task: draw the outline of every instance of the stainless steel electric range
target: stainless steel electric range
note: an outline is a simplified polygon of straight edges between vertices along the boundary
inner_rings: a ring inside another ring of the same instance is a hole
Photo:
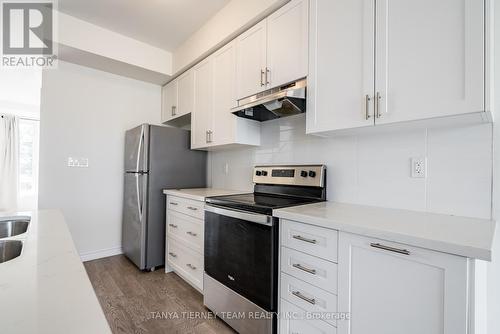
[[[277,327],[278,278],[279,220],[273,216],[273,209],[301,205],[326,200],[326,169],[324,165],[292,165],[288,166],[255,166],[253,176],[254,192],[248,194],[212,197],[206,199],[205,211],[204,274],[204,305],[240,333],[276,333]]]

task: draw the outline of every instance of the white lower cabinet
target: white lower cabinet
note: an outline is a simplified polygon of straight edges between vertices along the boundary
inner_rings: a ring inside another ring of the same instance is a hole
[[[281,312],[280,313],[280,334],[335,334],[338,332],[336,328],[322,321],[318,321],[310,318],[306,312],[298,307],[282,299],[280,305]]]
[[[203,290],[203,273],[204,269],[203,258],[199,253],[187,247],[186,245],[174,238],[169,238],[167,242],[167,261],[171,268],[180,276],[196,288],[201,291]]]
[[[466,334],[468,319],[468,259],[466,258],[352,234],[339,232],[339,311],[350,313],[350,321],[338,321],[338,334],[344,334]]]
[[[169,272],[173,270],[176,273],[198,290],[203,292],[204,251],[204,214],[203,212],[204,202],[176,196],[168,195],[166,199],[166,255],[165,253],[166,264],[165,271]]]
[[[474,268],[473,261],[467,258],[393,242],[324,228],[281,218],[280,263],[280,333],[401,334],[473,334],[474,286],[470,278]]]

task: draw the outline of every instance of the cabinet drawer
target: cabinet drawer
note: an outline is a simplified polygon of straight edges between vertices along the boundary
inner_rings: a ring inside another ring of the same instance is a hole
[[[168,237],[167,242],[167,252],[166,256],[168,264],[182,277],[195,287],[201,291],[203,290],[203,256],[200,254],[184,246],[174,239]]]
[[[300,252],[285,247],[281,247],[281,271],[327,291],[336,294],[337,292],[337,278],[338,280],[337,264]]]
[[[280,334],[336,334],[337,330],[335,327],[321,320],[312,319],[308,318],[305,311],[281,298],[280,309]]]
[[[337,310],[337,296],[333,294],[281,272],[281,278],[280,282],[281,286],[281,298],[282,298],[299,307],[306,311],[314,314],[314,316],[320,317],[329,323],[335,326],[335,317]]]
[[[180,197],[172,196],[167,196],[167,209],[175,211],[180,212],[199,219],[204,219],[204,202],[196,201]]]
[[[203,221],[168,209],[167,214],[167,229],[168,237],[174,238],[183,244],[191,248],[197,252],[203,254],[204,231],[203,230],[204,226]]]
[[[284,246],[315,256],[334,262],[337,262],[338,243],[338,233],[336,230],[332,230],[310,225],[287,220],[281,220],[281,242]]]

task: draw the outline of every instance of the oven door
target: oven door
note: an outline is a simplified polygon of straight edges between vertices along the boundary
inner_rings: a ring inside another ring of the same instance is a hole
[[[278,220],[270,216],[222,208],[206,204],[205,211],[204,265],[206,274],[267,311],[277,311],[278,245]]]

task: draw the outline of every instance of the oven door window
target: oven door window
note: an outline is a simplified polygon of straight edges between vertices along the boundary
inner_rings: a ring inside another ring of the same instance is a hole
[[[221,283],[268,311],[275,311],[277,282],[277,259],[278,239],[277,222],[273,222],[273,226],[268,226],[205,211],[205,233],[204,252],[205,260],[204,267],[207,274]]]

